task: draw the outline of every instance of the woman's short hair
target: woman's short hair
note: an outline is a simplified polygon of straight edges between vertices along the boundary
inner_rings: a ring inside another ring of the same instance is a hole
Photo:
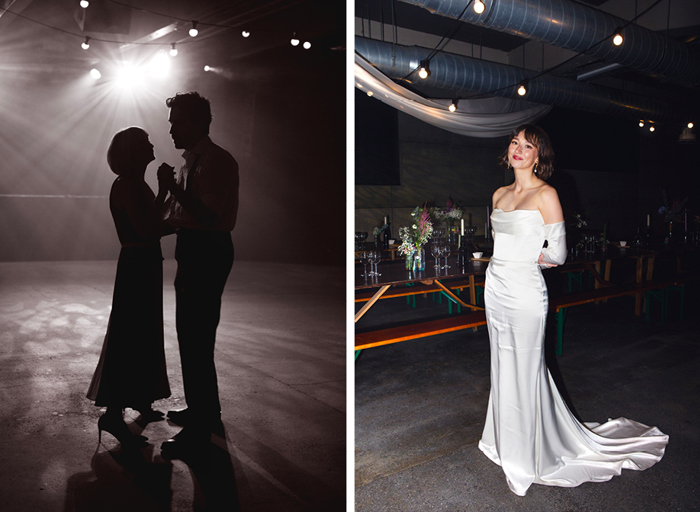
[[[133,150],[136,142],[143,144],[143,138],[138,139],[137,134],[143,134],[148,135],[141,127],[132,126],[116,133],[113,137],[107,151],[107,161],[110,168],[114,173],[120,176],[127,175],[135,169],[136,165],[133,157],[138,153]]]
[[[541,128],[537,126],[529,124],[522,124],[512,131],[508,140],[508,144],[523,131],[525,139],[536,147],[538,151],[538,163],[536,168],[538,177],[546,181],[553,174],[555,155],[550,140],[546,132]],[[508,153],[508,146],[505,151],[499,158],[499,164],[505,168],[509,168]]]
[[[196,92],[188,92],[186,93],[178,93],[173,97],[166,99],[166,104],[169,109],[175,107],[183,111],[188,118],[194,122],[201,122],[204,128],[204,134],[209,135],[209,128],[212,120],[211,107],[209,100]]]

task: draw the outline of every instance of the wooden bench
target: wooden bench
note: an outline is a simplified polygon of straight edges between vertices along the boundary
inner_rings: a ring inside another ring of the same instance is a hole
[[[558,356],[563,354],[563,327],[567,308],[574,306],[625,296],[633,296],[637,298],[643,296],[647,298],[646,320],[650,321],[650,299],[654,297],[653,292],[661,289],[662,295],[658,296],[662,303],[662,323],[667,313],[667,289],[672,286],[684,286],[680,278],[673,278],[662,280],[654,280],[615,286],[610,286],[582,292],[562,295],[550,301],[549,309],[554,312],[557,329],[557,338],[555,352]],[[683,289],[681,289],[681,309],[682,307]]]
[[[486,324],[485,311],[476,311],[467,314],[454,316],[412,324],[355,334],[355,345],[356,355],[360,350],[424,337],[477,327]]]

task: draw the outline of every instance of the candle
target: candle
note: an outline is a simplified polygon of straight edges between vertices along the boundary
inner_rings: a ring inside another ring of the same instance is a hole
[[[461,219],[461,236],[464,236],[465,226],[464,219]]]
[[[384,219],[384,225],[387,225],[388,223],[388,217],[385,216]]]

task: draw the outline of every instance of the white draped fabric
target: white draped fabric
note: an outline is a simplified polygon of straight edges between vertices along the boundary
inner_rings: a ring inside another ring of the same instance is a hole
[[[622,469],[645,470],[663,457],[669,437],[656,428],[625,418],[612,419],[602,423],[580,423],[564,402],[545,364],[544,353],[544,339],[548,302],[547,288],[537,262],[546,236],[550,236],[554,246],[561,247],[565,233],[563,222],[546,227],[539,210],[506,210],[494,209],[491,218],[494,234],[494,252],[487,269],[484,295],[487,323],[491,348],[491,388],[485,424],[479,447],[486,456],[503,468],[510,490],[523,497],[532,483],[573,488],[581,483],[606,481],[621,473]],[[561,251],[554,248],[546,257],[559,264],[565,260],[566,248]]]
[[[355,54],[355,72],[356,87],[371,93],[373,97],[399,110],[430,124],[451,132],[471,137],[490,138],[505,136],[523,123],[532,123],[550,111],[552,107],[548,105],[534,105],[523,101],[497,97],[481,99],[459,100],[457,113],[447,110],[452,100],[434,99],[426,99],[397,84],[373,66],[359,54]]]

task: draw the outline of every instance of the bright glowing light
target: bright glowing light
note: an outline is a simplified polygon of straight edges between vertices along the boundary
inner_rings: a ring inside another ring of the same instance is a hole
[[[614,45],[616,46],[620,46],[623,42],[623,37],[621,32],[617,31],[614,35],[612,40]]]
[[[165,78],[169,75],[171,61],[163,50],[160,50],[153,58],[150,63],[148,70],[150,75],[160,79]]]
[[[86,36],[86,38],[84,42],[82,43],[81,44],[82,49],[86,50],[89,49],[90,45],[89,43],[90,37],[88,36]]]
[[[196,37],[198,35],[197,22],[195,21],[192,22],[192,27],[189,31],[189,35],[192,37]]]
[[[371,91],[367,91],[367,96],[369,97],[371,97],[375,94]]]
[[[479,14],[483,13],[485,9],[485,5],[481,0],[477,0],[474,4],[473,8],[476,13]]]
[[[290,42],[292,46],[297,46],[300,44],[300,40],[297,37],[296,33],[294,33],[292,38]]]
[[[527,94],[527,89],[525,85],[523,84],[521,84],[518,89],[517,91],[518,95],[523,96]]]
[[[130,88],[142,84],[144,74],[142,70],[136,67],[130,62],[124,62],[118,70],[117,77],[117,82],[121,87]]]
[[[172,43],[169,53],[172,57],[174,57],[178,55],[178,51],[176,47],[176,43]]]
[[[248,31],[244,31],[246,30],[242,31],[242,36],[245,38],[249,37],[252,34]]]
[[[688,128],[691,129],[694,127],[694,124],[691,122],[690,121],[687,125]]]
[[[448,108],[450,112],[456,112],[458,107],[458,100],[453,100],[453,101],[449,106]]]
[[[644,126],[644,122],[645,121],[641,120],[639,122],[639,127],[643,127]]]
[[[649,128],[650,133],[651,132],[654,132],[655,130],[655,128],[652,124]]]
[[[211,70],[211,67],[207,65],[204,66],[204,71],[207,72]]]
[[[88,7],[89,5],[89,1],[87,0],[81,0],[80,3],[80,7],[84,8],[84,9]]]
[[[311,43],[307,41],[303,43],[303,48],[308,50],[309,49],[311,48]]]
[[[91,77],[97,80],[101,78],[101,72],[95,68],[93,68],[90,72]]]

